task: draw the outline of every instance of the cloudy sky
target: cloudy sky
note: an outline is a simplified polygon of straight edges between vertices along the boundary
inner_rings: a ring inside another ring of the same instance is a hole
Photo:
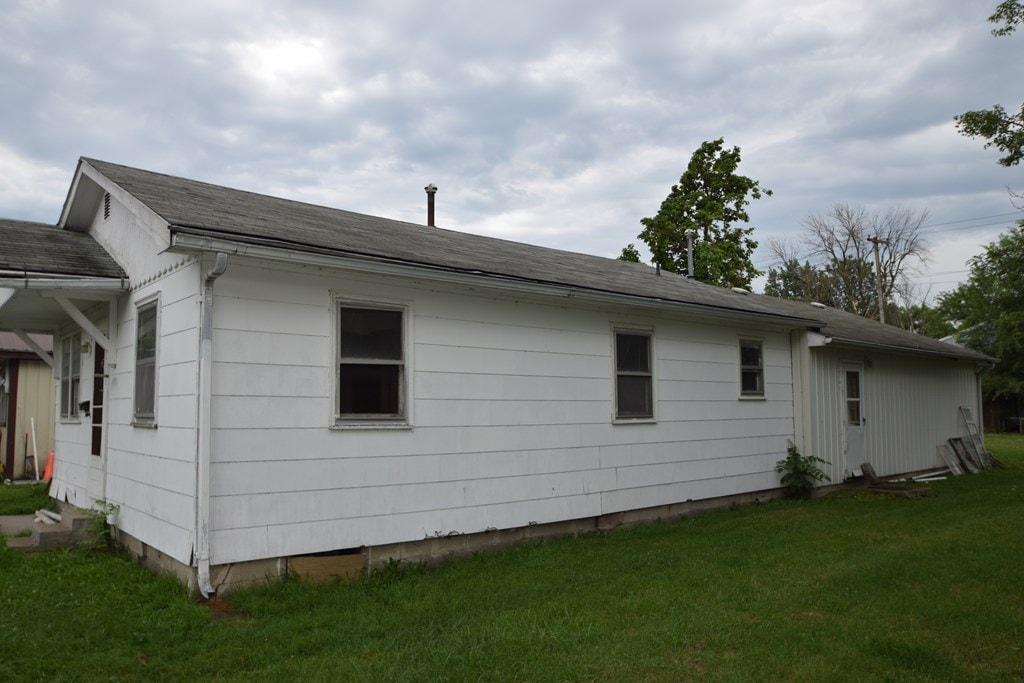
[[[1021,102],[1024,36],[992,37],[987,20],[998,0],[728,0],[676,2],[454,2],[289,0],[118,1],[0,0],[0,216],[55,223],[79,155],[360,212],[423,223],[426,183],[439,185],[437,223],[443,227],[612,257],[636,238],[640,218],[654,213],[700,143],[720,137],[743,149],[741,171],[776,193],[750,206],[756,238],[798,236],[802,219],[842,202],[880,210],[897,204],[930,214],[925,226],[933,259],[919,278],[922,296],[952,288],[966,273],[964,262],[1024,214],[1010,203],[1006,188],[1024,189],[1024,169],[997,166],[998,153],[957,134],[952,119],[958,113],[999,103],[1012,110]],[[764,248],[754,254],[757,266],[771,264]]]

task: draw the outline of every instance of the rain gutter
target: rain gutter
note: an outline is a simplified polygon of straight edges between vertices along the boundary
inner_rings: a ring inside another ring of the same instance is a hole
[[[636,306],[653,309],[692,313],[715,318],[746,321],[753,319],[800,328],[822,327],[823,322],[807,318],[767,313],[749,309],[735,309],[648,296],[597,290],[565,284],[538,281],[479,271],[468,271],[427,264],[402,261],[380,257],[330,251],[309,251],[281,246],[271,246],[179,232],[172,225],[171,250],[186,252],[216,252],[318,267],[341,267],[356,271],[395,275],[428,277],[432,280],[462,285],[499,287],[504,290],[546,296],[564,297],[595,303]]]

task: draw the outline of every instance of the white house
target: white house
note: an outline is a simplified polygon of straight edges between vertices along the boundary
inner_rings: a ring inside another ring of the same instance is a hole
[[[980,409],[977,372],[985,356],[830,309],[711,287],[644,266],[314,206],[82,158],[57,226],[0,221],[0,329],[54,333],[58,415],[53,497],[84,508],[101,498],[119,506],[116,523],[128,548],[209,595],[227,586],[288,571],[312,553],[349,559],[361,567],[392,558],[419,558],[660,516],[766,495],[779,486],[774,467],[790,442],[831,462],[831,478],[839,482],[869,460],[881,475],[941,466],[935,447],[957,433],[957,407]]]

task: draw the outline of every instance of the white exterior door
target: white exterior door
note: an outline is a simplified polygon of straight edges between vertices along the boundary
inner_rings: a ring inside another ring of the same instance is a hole
[[[844,397],[842,418],[845,425],[845,447],[844,451],[845,459],[844,476],[859,476],[861,472],[861,464],[865,461],[864,436],[866,421],[864,409],[863,373],[861,364],[842,364],[843,391]]]

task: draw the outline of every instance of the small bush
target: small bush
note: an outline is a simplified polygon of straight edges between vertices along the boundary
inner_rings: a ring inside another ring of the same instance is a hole
[[[829,462],[815,456],[802,456],[794,445],[790,444],[787,450],[788,456],[776,463],[776,472],[782,475],[781,483],[788,497],[796,499],[809,498],[816,484],[825,481],[831,482],[831,478],[820,469],[819,464],[829,465]]]
[[[114,545],[112,530],[115,524],[112,520],[116,517],[119,506],[104,500],[97,500],[93,508],[85,511],[91,520],[86,528],[88,539],[78,544],[82,548],[95,551],[113,549]]]

